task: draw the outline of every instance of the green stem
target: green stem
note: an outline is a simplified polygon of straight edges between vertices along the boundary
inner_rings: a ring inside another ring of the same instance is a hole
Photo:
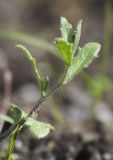
[[[67,66],[66,66],[64,74],[62,81],[61,80],[62,85],[65,85],[66,83],[66,81],[68,74],[69,67]]]
[[[56,85],[45,97],[41,97],[36,105],[30,112],[27,116],[26,118],[22,119],[17,123],[15,127],[16,129],[15,130],[11,130],[10,134],[11,134],[10,142],[8,148],[8,150],[6,156],[6,160],[10,160],[11,159],[11,155],[13,151],[16,139],[17,136],[21,128],[27,120],[27,118],[33,115],[33,113],[36,113],[40,108],[41,104],[45,102],[48,98],[48,97],[52,95],[56,92],[57,92],[57,90],[63,85],[60,83]],[[7,136],[3,138],[5,138],[9,136],[10,135],[5,135]],[[13,135],[12,133],[13,131]],[[1,139],[2,141],[2,138]]]
[[[16,139],[17,136],[20,129],[20,126],[18,125],[15,130],[12,134],[10,138],[10,143],[9,141],[8,149],[6,155],[6,160],[11,160],[11,156],[13,151]]]
[[[112,34],[112,4],[111,0],[105,0],[104,13],[104,37],[103,48],[103,52],[102,59],[100,65],[100,74],[104,75],[106,73],[108,65],[109,57],[110,53],[110,49]]]

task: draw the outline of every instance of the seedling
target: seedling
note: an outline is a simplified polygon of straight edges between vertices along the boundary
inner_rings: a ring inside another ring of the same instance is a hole
[[[36,79],[38,87],[39,87],[41,92],[41,96],[39,100],[35,106],[30,112],[29,114],[28,114],[23,111],[17,106],[13,104],[11,105],[11,109],[13,113],[15,116],[14,122],[11,128],[2,135],[0,135],[0,142],[1,142],[5,139],[10,136],[10,140],[8,150],[6,155],[6,159],[9,160],[11,159],[11,154],[12,154],[16,138],[22,128],[22,127],[27,126],[32,133],[38,138],[42,138],[46,136],[50,131],[50,130],[55,128],[49,124],[37,121],[36,119],[38,116],[38,112],[41,106],[41,104],[45,102],[48,98],[48,97],[52,95],[62,87],[72,80],[77,74],[85,68],[89,66],[89,65],[98,55],[99,51],[101,47],[99,43],[93,42],[88,43],[83,46],[82,48],[78,47],[79,42],[81,34],[81,30],[82,20],[79,21],[76,28],[76,32],[72,30],[72,26],[65,17],[61,17],[61,22],[60,26],[61,36],[60,38],[56,38],[54,42],[59,52],[59,55],[63,61],[65,65],[65,70],[58,82],[56,82],[55,86],[52,87],[52,89],[48,89],[49,80],[47,76],[43,79],[41,74],[40,73],[38,65],[36,62],[36,60],[32,55],[27,49],[27,48],[22,45],[16,45],[17,48],[21,49],[30,63],[32,67],[33,73]],[[12,119],[11,122],[13,122]]]

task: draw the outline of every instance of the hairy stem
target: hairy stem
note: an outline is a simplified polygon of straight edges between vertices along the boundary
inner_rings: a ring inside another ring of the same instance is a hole
[[[29,117],[33,115],[34,112],[35,114],[38,110],[39,112],[39,110],[41,106],[41,104],[45,103],[47,99],[58,91],[62,85],[62,83],[60,83],[56,85],[45,97],[41,97],[36,105],[30,112],[27,117]]]

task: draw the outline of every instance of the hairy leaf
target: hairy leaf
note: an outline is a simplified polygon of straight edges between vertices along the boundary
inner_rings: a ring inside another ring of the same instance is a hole
[[[66,65],[71,66],[72,62],[73,56],[75,53],[77,49],[81,34],[81,28],[82,20],[81,20],[78,22],[76,31],[72,31],[72,26],[68,21],[66,18],[62,17],[61,18],[61,28],[60,26],[61,34],[61,38],[57,38],[55,42],[56,42],[56,45],[60,52],[60,55],[63,59],[66,64]]]
[[[33,118],[29,117],[25,123],[25,124],[29,129],[33,135],[34,135],[38,138],[42,138],[48,135],[50,131],[51,130],[52,130],[55,128],[49,124],[41,122],[38,121]],[[16,105],[11,106],[14,108],[12,108],[13,110],[16,114],[16,115],[18,118],[19,121],[20,119],[19,118],[25,118],[27,115],[27,113],[26,113]],[[35,117],[36,118],[34,114],[33,117]],[[21,117],[20,116],[21,114]]]
[[[66,41],[68,41],[68,36],[71,30],[72,30],[72,26],[68,21],[66,18],[62,17],[61,18],[61,22],[60,27],[62,38]]]
[[[26,125],[27,125],[30,130],[32,134],[38,138],[42,138],[48,135],[51,129],[52,131],[54,129],[54,127],[47,123],[40,122],[32,118],[28,118]]]
[[[42,88],[41,84],[42,80],[41,76],[39,72],[38,66],[36,62],[36,60],[28,50],[27,48],[20,44],[16,45],[16,47],[20,49],[21,49],[26,56],[30,63],[32,67],[34,75],[38,85],[39,85],[40,88]]]
[[[65,84],[69,81],[73,79],[84,67],[86,67],[84,68],[88,67],[88,66],[94,59],[95,58],[98,56],[98,52],[99,52],[101,46],[99,46],[101,45],[95,42],[90,43],[86,44],[83,48],[79,48],[77,56],[73,58],[73,60],[72,64],[69,68],[67,73],[67,77],[65,79],[64,84]]]

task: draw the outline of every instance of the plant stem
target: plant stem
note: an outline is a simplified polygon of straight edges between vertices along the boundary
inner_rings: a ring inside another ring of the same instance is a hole
[[[40,109],[42,103],[43,104],[51,95],[55,94],[62,85],[62,81],[55,86],[50,91],[45,97],[42,96],[39,100],[38,102],[35,106],[29,113],[26,117],[27,118],[23,118],[9,129],[6,133],[5,131],[5,134],[0,136],[0,142],[1,142],[5,139],[11,135],[10,141],[9,143],[8,150],[6,154],[6,160],[10,160],[11,159],[11,155],[13,151],[16,139],[17,136],[20,130],[27,120],[29,116],[30,117]]]
[[[65,70],[63,78],[61,83],[63,84],[61,85],[65,85],[66,83],[67,76],[69,68],[70,67],[66,67]]]
[[[8,149],[6,155],[6,160],[11,160],[11,156],[13,151],[16,139],[17,136],[20,128],[19,124],[16,128],[16,130],[12,133],[8,147]]]
[[[42,81],[39,71],[38,66],[36,62],[36,60],[28,50],[27,48],[22,45],[19,44],[15,46],[20,49],[21,49],[26,56],[30,63],[32,67],[33,72],[36,79],[37,83],[41,89],[41,81]]]
[[[39,110],[41,106],[41,104],[45,103],[45,102],[47,99],[58,91],[62,85],[62,83],[57,84],[56,86],[51,89],[53,90],[49,90],[51,91],[45,96],[40,98],[38,102],[35,106],[30,112],[27,117],[29,117],[33,115],[34,112],[35,114],[38,110],[39,112]]]
[[[25,123],[26,119],[24,118],[22,119],[13,125],[11,126],[13,127],[9,127],[11,128],[4,133],[5,134],[0,135],[0,143],[5,139],[8,137],[9,137],[19,124],[23,125]]]

